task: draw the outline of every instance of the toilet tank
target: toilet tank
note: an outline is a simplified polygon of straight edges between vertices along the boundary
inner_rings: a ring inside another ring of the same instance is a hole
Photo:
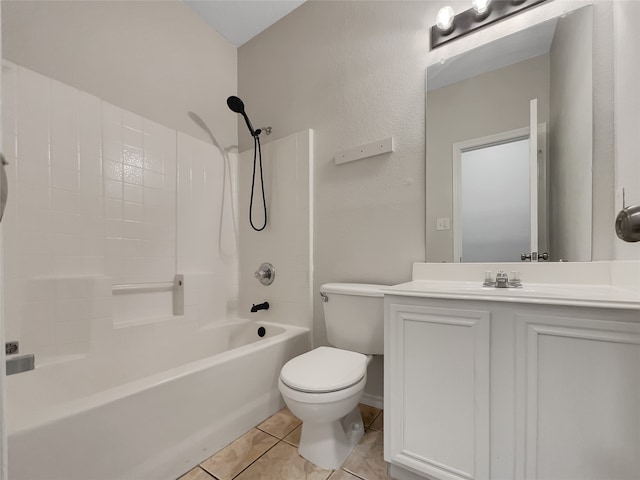
[[[335,347],[365,354],[383,354],[384,348],[384,314],[382,285],[346,283],[331,283],[322,285],[320,291],[323,296],[323,306],[328,342]]]

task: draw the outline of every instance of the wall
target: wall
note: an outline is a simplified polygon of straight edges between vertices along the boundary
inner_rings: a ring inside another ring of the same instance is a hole
[[[241,180],[238,186],[240,257],[240,315],[247,318],[295,325],[312,329],[313,292],[312,281],[313,170],[313,131],[304,130],[271,142],[264,134],[262,149],[265,193],[267,202],[268,222],[264,230],[257,232],[252,229],[248,220],[250,202],[253,159],[253,149],[240,153],[238,175]],[[259,168],[257,167],[253,206],[253,222],[259,229],[263,224],[263,210]],[[263,262],[271,263],[276,271],[274,282],[267,286],[263,285],[253,276]],[[270,309],[251,313],[251,305],[269,301]]]
[[[12,160],[12,193],[4,247],[11,281],[7,283],[7,334],[25,340],[24,351],[38,351],[40,363],[45,356],[89,351],[111,336],[130,347],[169,331],[176,340],[187,338],[201,323],[234,316],[237,309],[237,233],[234,222],[236,115],[228,110],[224,99],[237,91],[237,50],[179,1],[116,1],[2,2],[3,57],[30,68],[14,67],[3,83],[3,128],[11,147],[5,150]],[[185,274],[185,317],[159,323],[159,319],[171,319],[172,301],[170,292],[111,296],[111,283],[171,280],[176,271]]]
[[[3,58],[95,95],[108,102],[205,141],[210,139],[186,114],[190,111],[198,113],[214,133],[220,144],[226,147],[237,144],[236,117],[226,108],[225,99],[237,91],[237,49],[212,29],[189,8],[178,0],[162,1],[2,1]]]
[[[593,62],[592,34],[593,28],[593,13],[591,9],[581,9],[559,21],[550,51],[550,98],[549,163],[550,241],[549,255],[553,261],[589,261],[592,256],[592,216],[585,214],[591,211],[592,199],[593,119],[593,84],[592,80]]]
[[[22,351],[36,354],[38,364],[75,354],[133,348],[142,353],[145,346],[169,338],[177,342],[185,341],[204,325],[228,319],[236,314],[238,291],[237,237],[233,227],[235,162],[233,154],[226,156],[216,147],[129,112],[58,81],[6,61],[3,65],[2,100],[2,124],[11,193],[3,224],[5,337],[20,341]],[[184,315],[174,316],[171,291],[112,295],[112,284],[171,282],[176,273],[184,274]]]
[[[615,114],[616,136],[616,167],[615,176],[617,193],[624,187],[627,206],[640,204],[640,161],[638,157],[640,150],[640,94],[638,90],[640,83],[640,32],[637,27],[640,20],[640,2],[615,2],[614,7],[614,18],[616,31],[615,42]],[[640,243],[625,243],[615,237],[614,244],[615,260],[640,260]],[[623,207],[619,194],[616,204],[616,213]]]
[[[440,217],[452,218],[453,179],[452,174],[452,147],[454,143],[483,137],[529,126],[529,104],[531,99],[538,98],[538,123],[549,121],[549,55],[541,55],[531,59],[428,92],[427,99],[427,122],[426,135],[428,148],[426,160],[427,222],[427,262],[453,262],[453,229],[436,231],[436,219]],[[492,115],[496,108],[500,108],[500,115]]]
[[[241,47],[238,53],[238,91],[254,124],[272,126],[277,139],[305,128],[314,129],[314,216],[314,336],[316,345],[326,344],[326,334],[318,289],[325,282],[362,282],[392,284],[410,280],[411,262],[424,260],[424,88],[427,33],[424,2],[333,2],[309,1]],[[333,156],[341,150],[383,138],[392,135],[395,141],[394,153],[337,166]],[[241,150],[251,147],[251,138],[240,131],[239,138]],[[370,376],[373,389],[382,392],[380,373]]]

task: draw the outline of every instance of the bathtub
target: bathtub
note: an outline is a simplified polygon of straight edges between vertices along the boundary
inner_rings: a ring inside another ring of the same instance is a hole
[[[284,406],[277,384],[280,369],[287,360],[308,350],[310,345],[308,329],[246,320],[234,320],[203,330],[187,345],[182,344],[146,351],[143,356],[121,350],[116,355],[105,352],[52,362],[33,371],[7,378],[7,404],[9,473],[10,480],[100,480],[175,479]],[[259,337],[257,331],[261,325],[267,331],[263,338]],[[176,366],[167,369],[168,362]]]

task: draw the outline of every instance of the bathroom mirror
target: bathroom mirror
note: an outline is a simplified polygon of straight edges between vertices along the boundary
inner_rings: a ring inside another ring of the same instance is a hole
[[[585,6],[560,17],[545,21],[430,66],[427,71],[426,121],[427,262],[519,262],[523,254],[548,252],[550,261],[590,261],[592,232],[593,62],[593,7]]]

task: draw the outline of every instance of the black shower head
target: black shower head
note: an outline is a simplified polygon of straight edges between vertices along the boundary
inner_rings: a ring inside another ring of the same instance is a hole
[[[245,112],[244,102],[238,97],[234,96],[227,97],[227,105],[233,112],[238,113],[242,115],[250,132],[253,137],[257,137],[260,133],[260,130],[256,131],[254,130],[248,117]]]
[[[243,114],[245,113],[245,109],[243,101],[238,97],[234,96],[231,96],[227,98],[227,104],[228,106],[233,112]]]

